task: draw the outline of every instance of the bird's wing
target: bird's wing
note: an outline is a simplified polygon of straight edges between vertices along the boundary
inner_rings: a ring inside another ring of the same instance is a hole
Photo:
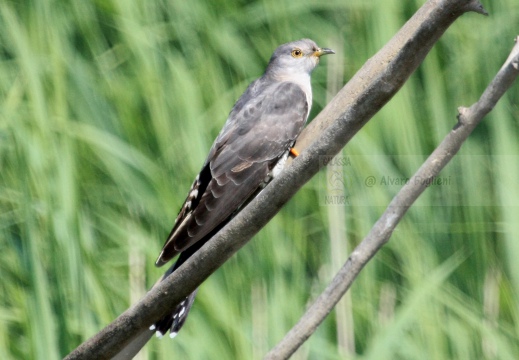
[[[202,238],[231,216],[258,188],[266,179],[279,158],[283,156],[298,136],[307,118],[310,105],[304,92],[298,85],[289,82],[273,83],[258,90],[252,84],[232,110],[228,120],[212,147],[205,164],[195,181],[158,259],[156,264],[161,265]]]

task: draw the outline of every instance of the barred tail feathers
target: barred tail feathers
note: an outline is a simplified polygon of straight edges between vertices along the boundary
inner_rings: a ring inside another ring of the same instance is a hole
[[[166,334],[169,329],[170,333],[170,337],[173,338],[176,336],[184,324],[187,318],[189,312],[194,302],[196,294],[198,290],[197,288],[196,290],[183,300],[175,307],[174,311],[161,319],[150,327],[150,330],[155,331],[158,338],[162,338]]]

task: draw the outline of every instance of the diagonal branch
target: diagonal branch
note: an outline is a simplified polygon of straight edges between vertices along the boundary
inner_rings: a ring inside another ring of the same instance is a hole
[[[129,344],[133,344],[137,336],[143,344],[149,334],[146,329],[157,319],[167,314],[171,309],[172,304],[176,304],[200,285],[203,281],[252,238],[309,179],[316,174],[323,165],[319,160],[320,156],[336,155],[353,136],[395,94],[423,60],[434,44],[454,21],[465,12],[471,11],[486,14],[478,0],[429,0],[378,53],[369,60],[308,127],[302,133],[296,146],[302,153],[230,222],[195,254],[170,276],[150,290],[144,297],[105,328],[74,350],[66,359],[104,359],[112,357]]]
[[[298,322],[274,348],[266,355],[265,360],[286,359],[292,355],[313,333],[346,292],[362,269],[375,254],[389,239],[393,231],[409,208],[450,160],[455,156],[462,144],[468,137],[486,114],[491,110],[519,75],[519,35],[510,55],[504,64],[478,101],[469,108],[462,107],[458,109],[458,123],[418,170],[402,188],[389,204],[386,210],[372,228],[368,235],[356,248],[328,286]]]

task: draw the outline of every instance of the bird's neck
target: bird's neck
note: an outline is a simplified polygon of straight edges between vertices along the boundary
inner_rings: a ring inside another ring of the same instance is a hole
[[[302,73],[294,74],[288,74],[272,73],[268,75],[270,75],[272,79],[278,82],[291,82],[296,84],[300,86],[305,93],[307,98],[308,103],[310,108],[312,104],[312,96],[311,81],[310,74],[305,73],[301,74]]]

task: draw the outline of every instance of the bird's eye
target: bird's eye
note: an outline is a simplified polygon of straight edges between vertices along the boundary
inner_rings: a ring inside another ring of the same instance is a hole
[[[299,49],[293,49],[291,53],[292,57],[297,58],[299,58],[303,56],[303,52]]]

